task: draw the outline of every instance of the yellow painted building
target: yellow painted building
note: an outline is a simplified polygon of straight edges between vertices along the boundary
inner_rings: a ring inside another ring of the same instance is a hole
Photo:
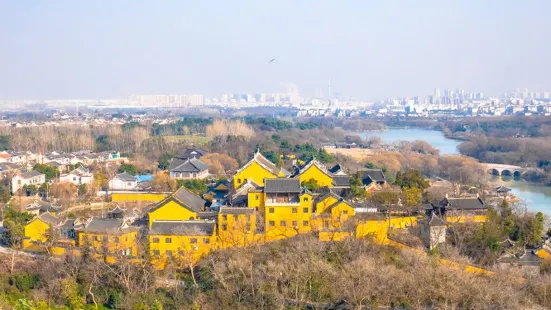
[[[198,218],[198,212],[203,211],[206,201],[191,192],[183,187],[179,188],[179,189],[159,203],[148,212],[148,217],[149,229],[154,221],[159,221],[163,220],[174,221],[194,220]]]
[[[176,267],[187,267],[195,262],[216,247],[216,225],[215,221],[204,220],[182,221],[164,221],[154,221],[149,231],[149,249],[152,262],[156,268],[162,269],[171,264]]]
[[[355,208],[351,203],[344,200],[340,197],[332,193],[328,193],[318,196],[314,202],[314,216],[312,220],[315,231],[336,231],[346,229],[345,224],[355,216]]]
[[[301,184],[308,181],[312,179],[317,181],[318,187],[332,187],[333,183],[333,177],[329,171],[328,171],[327,167],[315,159],[310,160],[304,167],[299,170],[298,175]]]
[[[110,195],[113,202],[145,202],[156,203],[161,201],[165,199],[170,194],[164,193],[160,193],[138,192],[114,192]]]
[[[266,158],[258,151],[254,155],[252,159],[237,171],[233,178],[233,184],[235,189],[239,188],[243,184],[248,180],[250,180],[259,185],[262,186],[264,185],[264,179],[276,178],[281,177],[286,177],[290,176],[290,173],[284,169],[277,166]]]
[[[37,216],[26,225],[24,229],[24,234],[25,238],[23,241],[23,246],[28,248],[31,244],[40,243],[45,243],[49,238],[49,234],[53,233],[53,229],[57,226],[61,224],[61,220],[48,212],[41,214]]]
[[[138,228],[130,225],[124,219],[112,218],[93,218],[82,226],[82,227],[75,229],[79,247],[91,250],[95,253],[102,255],[111,255],[116,256],[120,255],[127,256],[133,256],[137,254],[137,248]]]
[[[306,233],[311,231],[312,209],[312,195],[307,192],[303,192],[298,178],[280,179],[266,179],[264,191],[264,229],[267,241],[275,240],[290,237],[300,233]]]
[[[217,240],[217,244],[219,248],[224,248],[250,245],[258,241],[254,238],[257,228],[257,217],[256,219],[257,210],[250,208],[242,208],[222,207],[218,213],[217,222],[218,231]]]

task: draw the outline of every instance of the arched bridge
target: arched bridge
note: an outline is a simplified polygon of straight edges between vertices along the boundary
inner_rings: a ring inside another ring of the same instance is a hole
[[[525,173],[531,169],[524,168],[519,166],[500,164],[487,163],[486,165],[489,173],[495,175],[502,176],[512,176],[519,177],[523,175]]]

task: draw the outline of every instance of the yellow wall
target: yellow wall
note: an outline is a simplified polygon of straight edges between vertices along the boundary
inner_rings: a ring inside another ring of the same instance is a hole
[[[318,215],[322,213],[326,210],[326,208],[332,205],[339,200],[336,197],[329,195],[322,200],[317,202],[316,205],[316,212],[314,212]]]
[[[248,193],[248,207],[250,208],[254,208],[255,210],[259,210],[263,209],[264,203],[264,198],[265,196],[263,192],[262,192],[253,191]]]
[[[320,187],[331,187],[333,182],[332,178],[315,165],[311,165],[308,169],[299,175],[299,179],[301,183],[308,181],[311,179],[315,179]]]
[[[294,236],[298,233],[306,233],[311,231],[312,223],[312,196],[309,194],[302,194],[299,198],[301,203],[290,205],[265,205],[265,213],[264,215],[265,221],[266,241],[276,240]],[[292,212],[294,208],[296,212]],[[285,225],[281,225],[283,221]]]
[[[391,218],[390,221],[387,219],[373,220],[369,220],[363,221],[358,224],[356,228],[356,238],[372,237],[378,242],[383,243],[387,241],[389,226],[393,228],[400,229],[417,225],[417,218],[413,216],[408,217],[401,217]]]
[[[472,223],[480,223],[487,222],[488,218],[487,215],[477,215],[473,216],[448,216],[446,217],[446,221],[450,223],[467,223],[465,222]]]
[[[166,198],[169,194],[161,193],[143,193],[138,192],[134,193],[113,193],[111,196],[113,202],[141,202],[139,201],[148,202],[159,202]]]
[[[212,248],[215,248],[215,243],[216,239],[213,231],[213,235],[209,236],[193,236],[171,235],[149,235],[149,249],[153,264],[156,268],[161,269],[165,268],[167,264],[172,263],[178,267],[187,267],[191,264],[197,262],[200,258],[209,253]],[[167,255],[167,251],[171,251],[172,255],[173,256]],[[196,239],[196,243],[191,243],[192,239]],[[168,242],[167,238],[172,239]]]
[[[252,245],[257,241],[254,238],[256,230],[256,213],[250,214],[218,214],[218,221],[217,225],[218,229],[217,248],[223,248]]]
[[[197,219],[197,213],[194,212],[182,206],[174,200],[170,200],[161,207],[155,210],[148,213],[149,221],[149,227],[150,229],[154,220],[170,220],[174,221],[179,220],[188,220]]]
[[[38,218],[36,218],[36,219],[32,221],[25,226],[24,232],[25,238],[30,240],[31,241],[47,242],[47,238],[46,234],[49,229],[50,229],[50,225],[44,222]]]
[[[124,250],[130,249],[130,255],[137,255],[137,246],[136,242],[137,236],[137,231],[133,231],[123,234],[102,234],[83,232],[78,233],[79,247],[82,248],[89,248],[97,252],[102,253],[117,254]]]
[[[238,188],[249,179],[259,185],[263,187],[265,178],[274,178],[278,177],[255,161],[252,162],[252,163],[233,177],[234,188]]]

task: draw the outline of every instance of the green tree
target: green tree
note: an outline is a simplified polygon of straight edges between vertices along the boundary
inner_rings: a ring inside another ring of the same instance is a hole
[[[320,187],[319,186],[318,181],[315,179],[312,178],[308,180],[301,183],[301,187],[302,186],[311,191],[318,191]]]
[[[177,181],[178,185],[178,187],[184,187],[189,190],[197,194],[201,194],[205,192],[208,188],[205,181],[203,180],[198,180],[195,179],[191,180],[179,180]]]
[[[168,170],[170,166],[170,162],[173,156],[172,155],[172,154],[167,153],[163,153],[159,159],[159,161],[158,168],[164,170]]]
[[[80,196],[84,196],[87,192],[87,184],[81,184],[80,186],[79,184],[78,191],[78,195]]]
[[[402,189],[403,201],[407,206],[418,206],[421,204],[422,200],[422,194],[423,194],[422,190],[416,187],[406,187]]]
[[[122,163],[119,167],[118,172],[121,173],[125,172],[129,174],[134,176],[137,175],[137,169],[134,165],[130,164]]]
[[[28,185],[24,185],[22,188],[23,193],[27,196],[33,196],[37,194],[38,192],[38,190],[36,186],[35,185],[27,184]]]
[[[511,207],[506,199],[504,199],[500,205],[502,222],[505,233],[511,238],[512,238],[515,231],[515,219]]]
[[[36,165],[33,167],[33,171],[34,170],[41,173],[45,175],[46,180],[51,180],[56,178],[59,177],[59,171],[56,167],[45,164],[34,164]]]
[[[409,169],[403,173],[399,171],[396,175],[395,179],[394,184],[403,188],[411,188],[415,187],[423,190],[429,188],[429,182],[425,180],[419,170]]]
[[[75,163],[77,164],[70,164],[68,167],[68,171],[71,171],[80,167],[84,166],[83,163],[79,162]]]

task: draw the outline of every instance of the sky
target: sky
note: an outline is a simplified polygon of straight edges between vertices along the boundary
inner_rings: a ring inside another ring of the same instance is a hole
[[[293,82],[304,96],[313,96],[319,89],[326,95],[330,78],[333,90],[348,96],[370,100],[393,96],[430,95],[437,88],[460,88],[497,95],[517,88],[527,88],[534,91],[551,91],[551,0],[400,0],[373,1],[369,0],[326,1],[322,0],[213,0],[209,1],[165,0],[103,0],[85,1],[63,0],[0,0],[0,99],[73,99],[122,98],[134,94],[169,93],[198,93],[213,96],[229,93],[285,92],[285,85]]]

